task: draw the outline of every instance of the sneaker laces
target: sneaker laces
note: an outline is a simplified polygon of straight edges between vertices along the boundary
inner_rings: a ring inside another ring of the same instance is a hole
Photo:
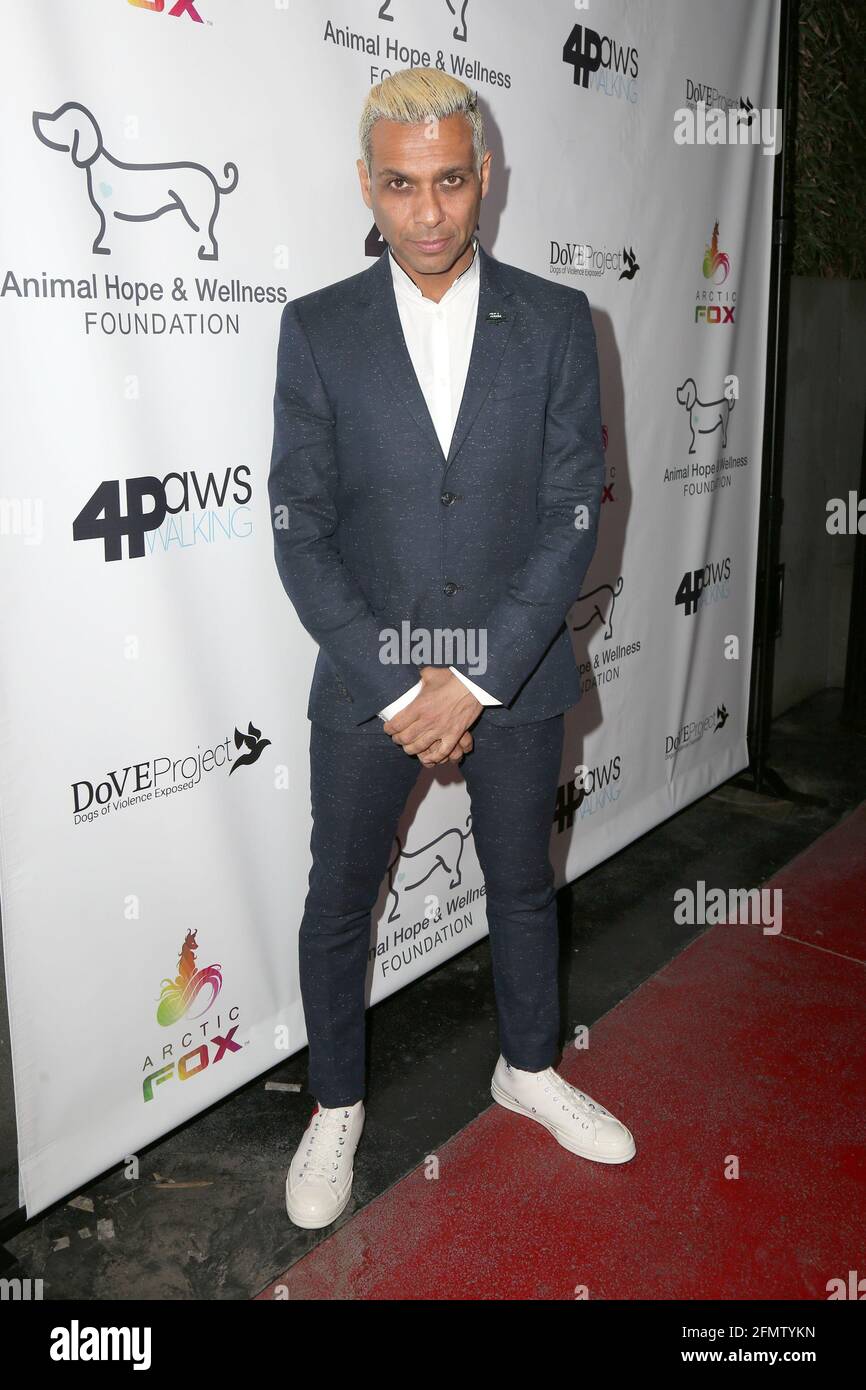
[[[602,1108],[569,1083],[552,1068],[547,1077],[551,1090],[558,1094],[566,1101],[573,1112],[578,1111],[597,1127],[598,1120],[602,1118]]]
[[[307,1141],[300,1177],[320,1177],[335,1182],[343,1154],[350,1113],[348,1106],[324,1110],[321,1106],[313,1117],[313,1125]]]

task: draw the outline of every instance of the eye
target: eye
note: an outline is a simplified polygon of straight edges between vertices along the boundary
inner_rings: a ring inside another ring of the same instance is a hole
[[[460,186],[465,181],[463,177],[455,174],[456,175],[446,176],[445,182],[450,184],[452,180],[456,180],[456,184],[451,183],[451,186]]]
[[[395,177],[389,181],[389,187],[394,187],[395,184],[400,183],[406,184],[406,181],[400,177]]]

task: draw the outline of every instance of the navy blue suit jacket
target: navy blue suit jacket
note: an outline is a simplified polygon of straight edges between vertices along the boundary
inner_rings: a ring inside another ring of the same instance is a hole
[[[411,630],[485,630],[487,664],[483,674],[465,660],[442,659],[428,664],[455,666],[503,703],[485,709],[483,719],[505,725],[531,722],[562,712],[579,700],[581,687],[565,617],[579,593],[596,544],[604,468],[595,334],[585,293],[495,260],[479,244],[479,305],[467,378],[447,458],[442,450],[403,336],[387,250],[371,267],[291,302],[282,310],[277,358],[273,444],[268,485],[277,570],[302,624],[320,646],[306,709],[310,719],[338,729],[381,726],[376,713],[416,682],[421,664],[389,664],[381,659],[383,630],[409,622]]]

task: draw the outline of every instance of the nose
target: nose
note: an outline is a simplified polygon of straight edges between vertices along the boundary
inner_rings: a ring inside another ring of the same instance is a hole
[[[419,190],[414,210],[416,222],[423,227],[425,231],[434,229],[445,219],[435,189]]]

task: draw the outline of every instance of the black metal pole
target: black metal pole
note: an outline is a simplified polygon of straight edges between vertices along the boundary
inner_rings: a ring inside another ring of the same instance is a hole
[[[782,149],[775,163],[764,418],[753,642],[747,738],[750,760],[748,769],[733,781],[760,793],[813,803],[818,799],[791,790],[767,763],[772,716],[775,646],[780,624],[780,539],[783,509],[782,492],[788,326],[793,220],[794,148],[797,95],[799,0],[781,0],[777,92],[777,106],[782,114]]]
[[[841,722],[843,726],[855,732],[866,733],[866,536],[858,530],[855,540],[855,549],[844,694]],[[864,425],[859,497],[866,498],[866,417]]]

